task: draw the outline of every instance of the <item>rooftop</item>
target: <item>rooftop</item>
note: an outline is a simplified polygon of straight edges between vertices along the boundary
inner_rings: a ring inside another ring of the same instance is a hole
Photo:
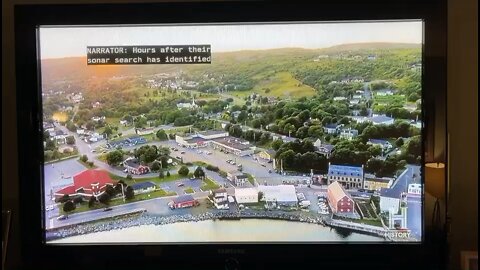
[[[350,166],[340,165],[329,165],[328,175],[341,176],[355,176],[362,177],[363,175],[363,167]]]
[[[234,137],[228,136],[227,137],[214,139],[212,140],[215,142],[234,149],[242,151],[243,150],[247,150],[251,148],[248,141],[242,140]]]
[[[380,196],[383,197],[393,198],[400,199],[400,196],[397,190],[389,188],[381,188],[380,192]]]
[[[393,118],[383,115],[379,115],[377,116],[371,117],[370,121],[377,123],[382,123],[394,120]]]
[[[205,136],[215,135],[218,135],[227,133],[228,135],[228,132],[227,131],[219,130],[209,130],[205,131],[202,131],[198,133]]]
[[[177,204],[180,203],[194,201],[194,199],[192,195],[186,194],[188,195],[181,195],[173,199],[173,202]]]
[[[79,173],[73,176],[73,185],[64,188],[57,191],[57,193],[66,194],[71,194],[84,187],[84,193],[91,193],[92,185],[98,185],[98,189],[108,184],[112,184],[114,183],[107,172],[102,170],[92,169],[90,170],[86,170]]]
[[[260,189],[258,190],[263,192],[264,196],[267,201],[289,202],[297,202],[298,200],[296,193],[295,187],[292,185],[287,185],[265,186],[261,185],[257,187]]]
[[[134,168],[138,168],[138,167],[142,166],[138,160],[139,159],[133,158],[129,158],[125,160],[124,163],[126,166]]]
[[[141,183],[136,183],[129,186],[133,188],[133,190],[147,189],[146,188],[156,187],[156,185],[154,183],[150,182],[139,182]]]
[[[235,191],[235,196],[253,196],[258,195],[258,191],[259,192],[257,188],[236,188]]]
[[[389,144],[390,142],[386,140],[378,139],[369,139],[368,143],[369,142],[373,144]]]
[[[326,127],[324,128],[335,129],[339,126],[336,124],[328,124],[324,126]]]
[[[335,181],[328,186],[328,190],[330,191],[333,196],[334,200],[337,202],[346,196],[351,199],[351,196],[346,192],[345,191],[341,184],[337,181]]]

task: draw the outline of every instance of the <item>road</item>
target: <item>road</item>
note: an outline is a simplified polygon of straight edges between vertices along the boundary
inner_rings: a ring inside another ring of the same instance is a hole
[[[165,215],[182,214],[183,211],[188,214],[188,210],[184,209],[176,209],[174,213],[168,206],[168,204],[175,196],[168,197],[163,197],[124,204],[116,206],[112,206],[112,211],[104,211],[104,209],[98,209],[69,215],[67,219],[63,220],[51,219],[46,223],[47,229],[76,224],[120,215],[139,209],[144,209],[151,214]],[[207,192],[198,192],[191,195],[196,199],[203,199],[207,197],[209,193]]]

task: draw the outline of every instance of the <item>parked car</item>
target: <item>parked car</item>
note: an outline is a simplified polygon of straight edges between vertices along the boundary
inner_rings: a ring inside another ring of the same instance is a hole
[[[68,216],[66,215],[62,215],[58,217],[57,216],[57,220],[63,220],[68,219]]]
[[[179,187],[183,187],[184,185],[184,183],[178,183],[177,186]]]
[[[180,154],[185,154],[185,151],[181,151]]]
[[[105,208],[104,209],[105,212],[113,210],[113,208],[107,207]]]

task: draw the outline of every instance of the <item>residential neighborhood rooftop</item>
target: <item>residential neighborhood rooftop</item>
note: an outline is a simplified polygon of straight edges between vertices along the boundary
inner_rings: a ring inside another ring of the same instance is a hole
[[[153,183],[148,181],[146,182],[144,182],[136,183],[129,186],[133,188],[133,190],[139,190],[149,188],[155,187],[157,186]]]

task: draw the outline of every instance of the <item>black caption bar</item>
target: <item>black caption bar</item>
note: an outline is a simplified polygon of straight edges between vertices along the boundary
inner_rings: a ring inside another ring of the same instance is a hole
[[[143,45],[141,46],[87,46],[87,65],[121,65],[144,64],[211,64],[211,45],[161,45],[147,46]]]

